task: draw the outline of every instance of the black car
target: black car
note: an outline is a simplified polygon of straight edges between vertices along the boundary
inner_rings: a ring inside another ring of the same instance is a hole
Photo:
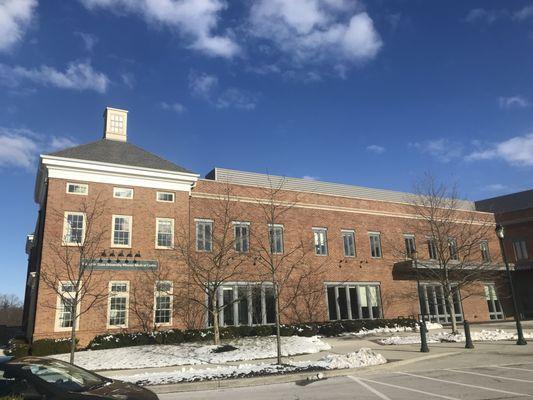
[[[157,396],[148,390],[132,384],[106,378],[81,368],[58,360],[38,357],[26,357],[14,359],[10,357],[0,357],[0,398],[7,396],[31,400],[79,400],[93,399],[104,400],[157,400]]]

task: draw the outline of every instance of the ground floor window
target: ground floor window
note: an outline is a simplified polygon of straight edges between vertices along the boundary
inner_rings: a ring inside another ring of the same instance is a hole
[[[451,315],[450,308],[447,303],[444,295],[444,291],[442,285],[438,284],[425,283],[420,285],[420,294],[422,313],[429,317],[430,322],[438,322],[447,323],[451,322]],[[463,318],[459,291],[455,289],[453,297],[456,321],[462,321]]]
[[[127,327],[128,323],[128,304],[129,282],[110,282],[110,288],[108,308],[108,327]]]
[[[374,319],[382,317],[380,290],[379,284],[347,283],[348,284],[327,285],[327,299],[329,320],[349,319]]]
[[[503,308],[502,310],[501,304],[497,296],[496,290],[494,284],[484,284],[485,297],[487,302],[489,312],[489,316],[491,320],[504,319]]]
[[[224,307],[219,316],[219,323],[221,326],[244,325],[256,325],[271,324],[275,323],[275,298],[273,285],[269,283],[259,284],[241,282],[228,284],[219,288],[217,295],[217,302]],[[213,326],[213,318],[211,313],[208,313],[208,326]],[[211,303],[207,304],[211,310]]]
[[[172,282],[168,281],[161,281],[156,283],[155,292],[154,323],[160,325],[171,325],[172,321],[172,300],[173,286]]]

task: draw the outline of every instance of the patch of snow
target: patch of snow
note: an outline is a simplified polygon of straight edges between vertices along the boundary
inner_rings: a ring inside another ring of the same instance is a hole
[[[409,332],[413,331],[413,328],[409,327],[395,325],[394,327],[386,327],[376,328],[368,330],[363,328],[363,329],[357,332],[348,332],[342,333],[338,336],[344,337],[342,336],[349,336],[362,337],[370,335],[384,334],[402,332]]]
[[[200,343],[185,343],[178,345],[149,345],[128,347],[113,349],[85,351],[76,353],[76,364],[86,369],[95,370],[130,369],[204,364],[209,363],[219,364],[228,362],[272,358],[276,356],[276,339],[274,335],[267,337],[251,337],[225,341],[224,344],[228,344],[237,348],[237,350],[219,353],[212,352],[217,346]],[[317,337],[306,337],[293,336],[289,337],[282,337],[282,356],[288,356],[317,353],[331,348],[328,344],[322,341]],[[64,361],[68,360],[69,354],[53,355],[53,357]]]
[[[179,370],[168,372],[146,373],[122,376],[115,376],[116,379],[143,385],[155,385],[184,382],[189,382],[219,379],[227,379],[243,377],[263,375],[282,374],[293,372],[356,368],[386,363],[388,361],[380,354],[376,353],[372,350],[367,348],[363,348],[356,352],[343,355],[328,355],[317,361],[308,361],[292,362],[287,364],[281,365],[261,363],[262,364],[242,364],[234,366],[222,366],[211,368],[200,369],[186,368]]]
[[[517,334],[513,331],[508,331],[500,329],[495,330],[491,330],[471,331],[471,337],[473,341],[490,341],[513,340],[517,340]],[[464,333],[453,334],[448,332],[439,332],[434,334],[428,335],[428,343],[451,342],[465,342],[465,338]],[[378,343],[384,345],[391,345],[414,344],[420,343],[420,335],[415,336],[411,335],[402,337],[398,336],[395,336],[379,340]],[[524,337],[527,339],[533,339],[533,331],[524,331]]]

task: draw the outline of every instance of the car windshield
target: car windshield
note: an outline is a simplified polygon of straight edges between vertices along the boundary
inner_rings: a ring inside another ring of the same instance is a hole
[[[104,379],[94,374],[67,363],[55,360],[44,360],[42,361],[32,360],[25,363],[22,367],[23,370],[31,372],[34,376],[43,381],[53,385],[58,388],[64,390],[78,392],[84,391],[94,387],[103,386],[106,382]]]

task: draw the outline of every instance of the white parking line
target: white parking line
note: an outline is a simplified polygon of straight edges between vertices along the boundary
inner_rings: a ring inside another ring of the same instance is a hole
[[[453,384],[468,387],[479,389],[496,392],[508,394],[518,396],[522,396],[533,397],[532,395],[527,394],[508,391],[480,386],[468,384],[447,380],[430,377],[410,373],[402,372],[396,372],[396,374],[406,375],[409,376],[426,379],[440,382]]]
[[[386,386],[413,392],[435,397],[441,398],[449,400],[460,400],[456,398],[443,395],[431,393],[432,392],[427,392],[420,390],[392,384],[373,380],[364,378],[359,378],[360,380]]]
[[[352,376],[346,376],[350,379],[358,383],[372,393],[384,400],[392,400],[392,399],[363,382],[359,378]]]
[[[523,371],[533,372],[533,369],[521,368],[516,367],[502,366],[492,366],[490,367],[496,368],[509,369]]]
[[[494,378],[513,381],[529,383],[533,383],[533,381],[532,380],[528,380],[515,378],[505,377],[497,375],[486,374],[460,370],[452,369],[448,369],[446,370],[459,373],[463,373],[481,376]]]

